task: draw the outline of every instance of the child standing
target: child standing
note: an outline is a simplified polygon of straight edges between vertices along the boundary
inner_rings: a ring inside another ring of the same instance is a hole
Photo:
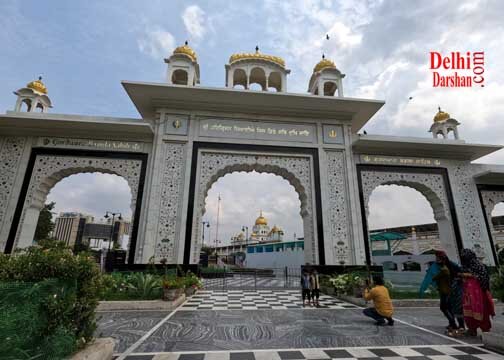
[[[306,300],[308,301],[308,305],[311,305],[311,297],[310,288],[311,278],[307,271],[303,271],[301,278],[302,297],[303,301],[303,306],[304,308],[306,304]]]
[[[310,276],[311,294],[312,301],[314,306],[319,307],[320,286],[319,282],[319,278],[318,274],[316,270],[313,270]]]

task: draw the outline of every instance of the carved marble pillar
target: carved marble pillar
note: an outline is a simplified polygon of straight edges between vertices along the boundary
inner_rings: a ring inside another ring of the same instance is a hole
[[[490,265],[494,265],[494,260],[490,243],[480,203],[477,187],[474,181],[473,177],[475,169],[470,163],[459,161],[451,161],[448,167],[450,181],[452,189],[455,206],[464,247],[474,249],[484,252],[481,256],[486,264]]]
[[[327,204],[327,212],[326,217],[329,226],[328,233],[330,238],[324,238],[326,263],[329,265],[347,265],[352,264],[353,260],[350,253],[351,247],[350,241],[348,207],[346,193],[347,195],[347,188],[345,180],[346,176],[345,155],[343,151],[326,151],[326,160],[327,166],[326,170],[327,180],[327,192],[325,195],[325,200]]]
[[[13,214],[17,199],[14,199],[14,190],[13,190],[22,160],[22,157],[27,139],[23,137],[0,137],[0,251],[4,251],[11,223],[9,218]]]

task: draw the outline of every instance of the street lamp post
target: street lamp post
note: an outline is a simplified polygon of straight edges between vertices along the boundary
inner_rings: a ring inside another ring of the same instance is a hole
[[[109,252],[110,250],[111,244],[113,240],[114,229],[115,223],[115,218],[117,214],[118,216],[118,220],[122,220],[122,215],[120,212],[116,212],[106,211],[106,213],[104,217],[106,219],[110,218],[110,214],[112,217],[111,231],[108,249]]]
[[[205,234],[205,225],[209,230],[210,226],[210,222],[208,221],[203,221],[202,224],[203,225],[202,230],[202,247],[204,246]]]

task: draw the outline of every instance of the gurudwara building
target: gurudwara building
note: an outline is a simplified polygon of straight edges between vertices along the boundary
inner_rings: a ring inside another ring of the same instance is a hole
[[[199,60],[195,51],[186,44],[177,48],[165,61],[168,67],[166,82],[159,83],[123,81],[122,85],[141,117],[136,119],[58,114],[41,78],[14,92],[13,109],[0,116],[0,248],[6,253],[32,245],[39,213],[51,188],[62,179],[73,174],[95,172],[115,174],[124,178],[131,188],[133,217],[127,259],[130,264],[166,259],[170,263],[198,263],[200,254],[202,226],[207,191],[221,177],[236,171],[273,173],[286,179],[297,191],[301,204],[300,213],[303,220],[305,261],[314,264],[370,264],[372,255],[367,224],[370,195],[377,186],[393,184],[412,188],[423,194],[433,208],[441,245],[454,260],[462,248],[477,248],[487,264],[494,265],[498,258],[493,243],[491,213],[497,203],[504,201],[504,166],[476,164],[472,161],[499,150],[501,146],[464,142],[460,123],[471,121],[469,111],[457,114],[458,121],[441,109],[432,114],[431,137],[403,137],[361,134],[361,130],[385,103],[379,100],[344,97],[343,82],[345,76],[330,59],[323,58],[314,67],[305,93],[288,93],[287,81],[290,71],[282,58],[257,51],[231,55],[225,67],[225,86],[219,89],[200,84]]]
[[[262,209],[259,216],[255,221],[255,223],[252,228],[252,234],[248,237],[247,233],[241,232],[231,238],[231,245],[236,245],[249,244],[261,242],[280,242],[283,240],[284,232],[281,228],[275,225],[270,229],[268,224],[268,220],[263,216]]]

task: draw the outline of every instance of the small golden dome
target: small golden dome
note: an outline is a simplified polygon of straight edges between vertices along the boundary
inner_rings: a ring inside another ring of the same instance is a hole
[[[277,233],[281,231],[281,229],[275,225],[271,230],[272,233]]]
[[[182,46],[177,47],[173,52],[174,56],[176,54],[180,54],[188,56],[191,60],[195,62],[197,61],[197,57],[195,51],[191,48],[188,46],[188,42],[186,41],[184,45]]]
[[[433,119],[434,122],[442,122],[449,119],[451,115],[441,110],[441,108],[439,107],[437,112]]]
[[[27,84],[27,88],[29,88],[40,93],[47,94],[47,90],[46,86],[42,83],[42,77],[39,77],[39,79],[31,82]]]
[[[267,225],[267,220],[262,214],[262,210],[260,213],[260,216],[256,219],[255,224],[256,225]]]
[[[237,53],[230,56],[229,60],[229,64],[232,64],[241,60],[262,60],[272,62],[284,68],[285,66],[285,61],[281,57],[263,54],[259,52],[259,48],[257,46],[256,48],[256,52],[254,53]]]
[[[322,60],[318,62],[314,68],[313,72],[317,72],[323,70],[321,69],[329,68],[336,69],[336,66],[334,62],[328,59],[327,60],[323,54],[322,59]]]

